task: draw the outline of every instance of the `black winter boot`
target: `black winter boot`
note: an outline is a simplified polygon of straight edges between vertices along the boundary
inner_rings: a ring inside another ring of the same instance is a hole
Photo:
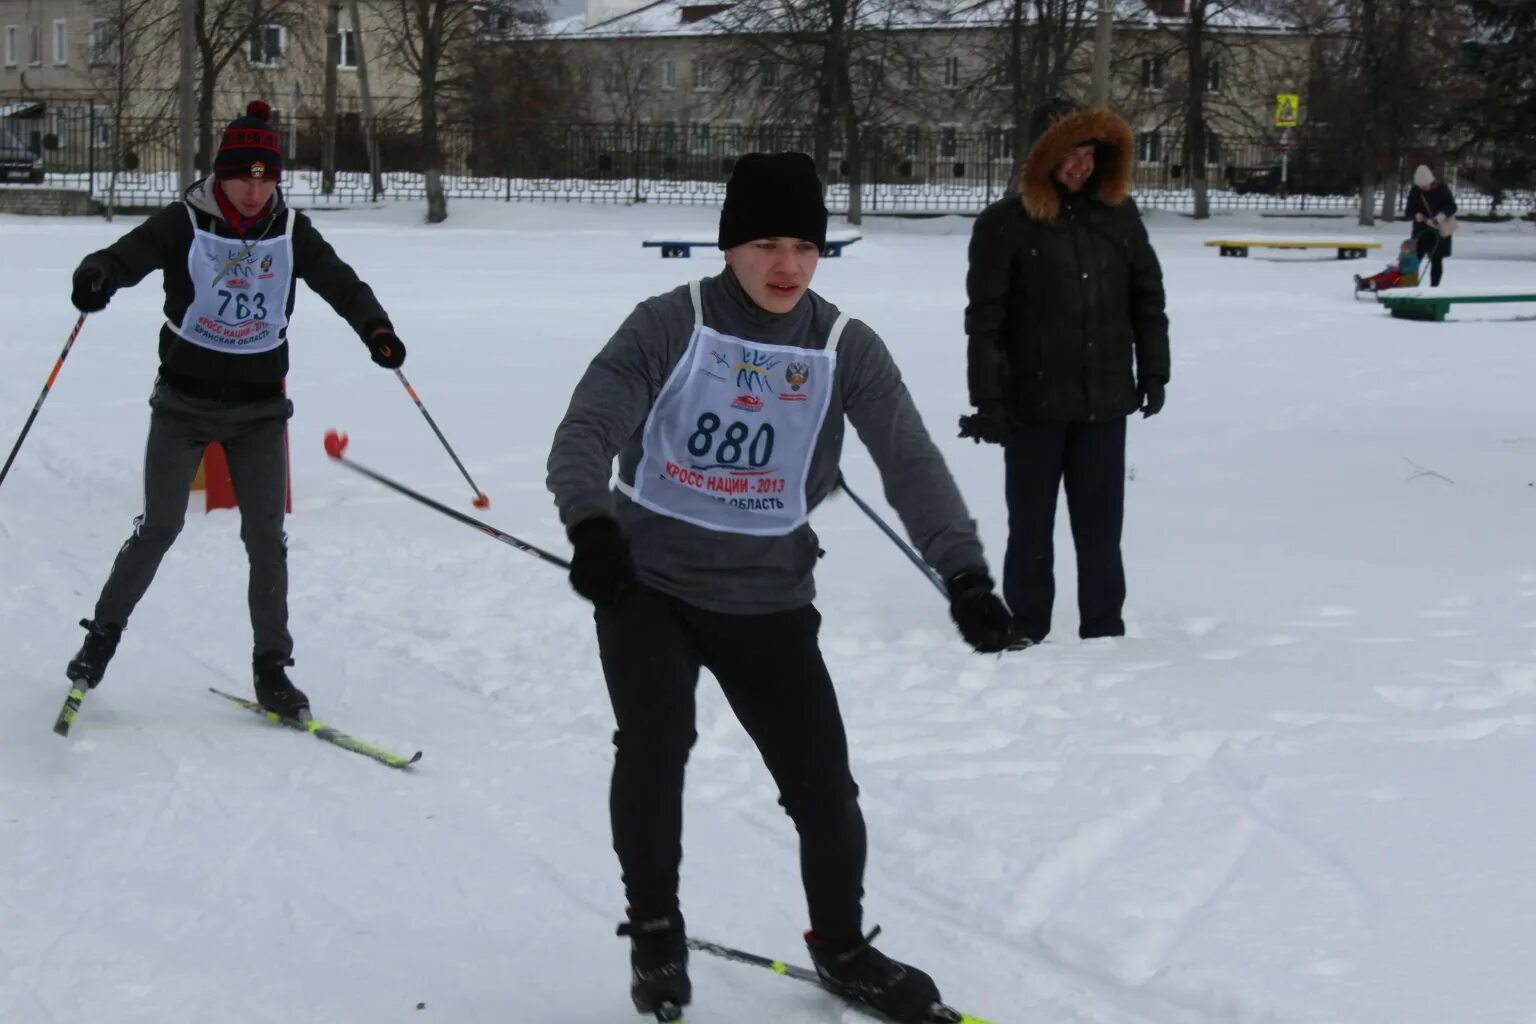
[[[115,623],[104,623],[82,618],[79,624],[87,630],[87,635],[80,649],[69,663],[66,670],[66,677],[73,682],[83,683],[93,690],[101,682],[106,668],[119,644],[123,626]]]
[[[302,720],[309,718],[309,701],[305,694],[294,686],[284,670],[294,664],[293,658],[273,653],[258,654],[253,660],[254,685],[257,702],[265,709],[281,717]]]
[[[844,999],[865,1005],[902,1024],[925,1024],[930,1018],[930,1009],[942,999],[932,979],[920,970],[889,958],[870,945],[881,930],[877,927],[866,937],[841,945],[825,942],[808,931],[805,937],[812,961],[824,987]]]
[[[627,908],[628,921],[618,925],[616,935],[629,937],[631,941],[631,997],[638,1012],[655,1014],[658,1020],[679,1019],[681,1008],[691,1001],[691,984],[688,974],[688,952],[684,920],[680,910],[675,909],[664,915],[646,918],[637,917],[633,908]]]

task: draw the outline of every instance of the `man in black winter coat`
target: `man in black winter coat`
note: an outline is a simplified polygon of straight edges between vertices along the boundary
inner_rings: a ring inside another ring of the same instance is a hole
[[[111,245],[85,257],[73,275],[71,300],[82,313],[100,312],[119,288],[133,286],[154,270],[163,270],[165,319],[159,328],[159,373],[150,398],[151,417],[144,467],[145,506],[118,554],[90,619],[81,620],[88,634],[65,673],[80,688],[99,685],[130,615],[152,582],[161,561],[182,528],[193,478],[207,443],[220,442],[226,451],[250,567],[248,602],[253,631],[253,675],[258,703],[286,718],[307,718],[308,698],[288,679],[293,643],[288,630],[286,540],[283,527],[288,470],[285,428],[293,410],[282,385],[288,368],[287,328],[299,278],[351,324],[377,364],[392,369],[403,364],[405,349],[372,291],[334,251],[304,215],[287,207],[278,189],[283,157],[267,104],[256,100],[224,130],[213,174],[195,183],[177,200]]]
[[[981,213],[972,232],[967,280],[968,385],[976,414],[961,418],[962,436],[1004,445],[1010,533],[1003,571],[1003,591],[1018,633],[1038,641],[1049,633],[1054,595],[1053,530],[1059,490],[1064,483],[1078,563],[1080,637],[1123,636],[1124,571],[1120,548],[1123,515],[1127,416],[1139,408],[1146,417],[1161,411],[1171,368],[1161,269],[1130,193],[1134,163],[1133,137],[1127,122],[1103,108],[1081,109],[1059,98],[1042,105],[1031,117],[1029,150],[1018,188]]]

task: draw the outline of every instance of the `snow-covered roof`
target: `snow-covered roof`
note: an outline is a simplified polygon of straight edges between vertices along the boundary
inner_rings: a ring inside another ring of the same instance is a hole
[[[547,35],[582,38],[712,36],[731,30],[732,22],[722,16],[732,4],[703,0],[657,0],[637,5],[631,0],[589,0],[587,12],[552,22],[544,29]],[[1008,21],[1013,0],[958,0],[945,4],[898,2],[878,11],[875,4],[862,8],[871,17],[892,28],[941,30],[984,27]],[[1279,19],[1229,6],[1211,16],[1209,24],[1213,30],[1273,33],[1291,30],[1289,24]],[[1185,21],[1184,17],[1160,14],[1142,0],[1115,0],[1116,25],[1148,28],[1177,26]]]

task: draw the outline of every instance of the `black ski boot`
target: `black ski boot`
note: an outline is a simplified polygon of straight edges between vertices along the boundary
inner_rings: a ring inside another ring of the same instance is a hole
[[[106,669],[118,646],[123,628],[120,624],[99,622],[83,618],[79,624],[87,630],[87,635],[81,647],[67,666],[66,675],[69,680],[76,683],[85,683],[91,690],[100,684]]]
[[[688,952],[684,920],[679,909],[660,916],[640,919],[630,907],[627,921],[618,925],[616,935],[630,937],[632,975],[630,991],[637,1012],[654,1014],[659,1021],[678,1020],[681,1016],[681,1009],[691,1001],[691,984],[688,974]]]
[[[866,937],[841,945],[825,942],[810,932],[806,932],[806,940],[812,961],[824,987],[844,999],[864,1005],[902,1024],[924,1024],[931,1019],[931,1011],[935,1004],[941,1004],[941,997],[932,979],[920,970],[889,958],[870,945],[881,930],[877,927]]]
[[[294,664],[293,659],[284,655],[268,653],[255,656],[253,662],[255,695],[258,704],[281,717],[303,721],[310,717],[308,697],[294,686],[284,670]]]

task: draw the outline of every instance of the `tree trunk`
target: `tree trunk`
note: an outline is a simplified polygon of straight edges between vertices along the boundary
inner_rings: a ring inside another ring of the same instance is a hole
[[[1194,204],[1193,216],[1195,220],[1210,219],[1210,209],[1207,170],[1208,142],[1206,137],[1204,111],[1204,95],[1207,71],[1204,52],[1205,0],[1193,0],[1189,6],[1187,38],[1188,66],[1186,93],[1185,155],[1187,180],[1193,192]]]
[[[358,0],[349,0],[349,11],[352,22],[358,67],[357,71],[362,110],[362,117],[370,176],[372,198],[376,201],[382,197],[384,191],[378,151],[374,110],[369,78],[368,65],[358,8]]]
[[[427,223],[441,223],[447,219],[447,201],[443,186],[441,145],[434,89],[429,89],[424,81],[422,104],[422,128],[423,156],[425,164],[425,188],[427,200]]]
[[[326,16],[326,64],[324,80],[321,166],[322,174],[321,193],[328,196],[334,193],[336,182],[336,154],[338,67],[341,54],[339,19],[341,0],[328,0]]]

